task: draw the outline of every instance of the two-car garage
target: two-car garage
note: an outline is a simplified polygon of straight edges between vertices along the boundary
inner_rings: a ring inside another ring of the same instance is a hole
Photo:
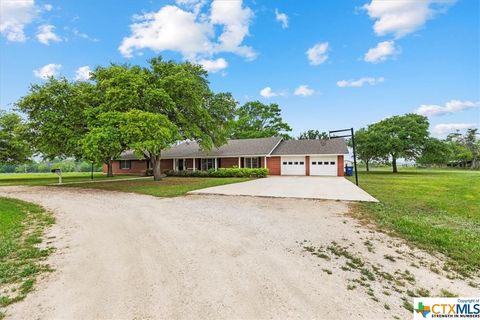
[[[344,156],[349,153],[344,139],[331,139],[329,140],[292,140],[282,141],[274,150],[270,156],[277,157],[278,168],[275,174],[290,176],[344,176]]]
[[[296,175],[327,176],[337,176],[337,156],[310,156],[312,157],[304,156],[281,156],[281,175]],[[309,170],[306,170],[308,166]]]

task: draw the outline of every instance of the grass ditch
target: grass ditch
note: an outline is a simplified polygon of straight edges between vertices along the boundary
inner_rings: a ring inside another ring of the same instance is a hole
[[[37,278],[41,273],[53,270],[44,262],[48,256],[54,249],[51,247],[41,248],[43,234],[47,228],[55,222],[53,216],[41,207],[33,204],[18,200],[0,197],[0,304],[0,308],[4,308],[13,303],[24,299],[26,295],[34,289],[34,285]],[[0,309],[0,320],[4,315]]]

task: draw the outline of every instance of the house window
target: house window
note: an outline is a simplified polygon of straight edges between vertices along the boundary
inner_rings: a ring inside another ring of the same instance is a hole
[[[322,161],[318,161],[318,165],[322,165],[324,163]]]
[[[301,160],[300,165],[304,165],[304,162],[302,161]]]
[[[290,161],[289,160],[288,164],[291,165],[294,163]]]
[[[259,168],[259,163],[258,158],[245,158],[245,168]]]
[[[314,161],[313,160],[312,165],[316,165],[317,163],[318,162]]]
[[[120,169],[124,170],[128,170],[131,169],[131,160],[120,160]]]
[[[329,163],[332,165],[335,165],[335,162],[333,161]]]
[[[283,165],[287,165],[287,162],[283,162]]]
[[[213,158],[204,158],[206,159],[201,159],[201,169],[202,171],[206,171],[210,169],[215,168],[215,159]]]

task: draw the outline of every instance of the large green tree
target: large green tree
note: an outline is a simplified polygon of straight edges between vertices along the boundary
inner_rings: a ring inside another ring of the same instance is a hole
[[[29,130],[30,140],[36,151],[42,154],[45,158],[52,159],[56,157],[69,157],[82,158],[83,152],[81,141],[88,130],[87,123],[86,110],[99,103],[95,92],[95,88],[92,84],[85,82],[70,83],[66,78],[55,79],[50,77],[44,84],[32,84],[28,94],[15,103],[18,109],[27,114],[29,122]]]
[[[90,123],[89,130],[81,141],[83,152],[83,158],[99,163],[105,163],[107,166],[107,176],[113,176],[112,163],[112,159],[118,159],[119,155],[128,147],[122,134],[121,127],[124,121],[122,112],[106,112],[101,114]]]
[[[416,161],[418,164],[430,166],[431,165],[437,165],[439,166],[446,165],[452,156],[452,149],[446,141],[441,140],[431,137],[426,139],[424,147],[422,149],[420,157]]]
[[[210,90],[206,71],[200,66],[188,62],[180,63],[154,58],[149,61],[149,66],[145,68],[134,66],[113,64],[107,67],[97,67],[93,73],[92,78],[96,84],[101,102],[94,113],[101,112],[128,112],[132,110],[141,110],[143,119],[153,125],[144,128],[145,133],[135,135],[136,143],[131,136],[124,142],[138,153],[142,153],[153,165],[155,181],[160,178],[160,163],[161,149],[168,147],[172,142],[170,138],[174,137],[178,140],[195,140],[205,150],[224,144],[227,140],[233,120],[236,103],[230,93],[214,93]],[[157,121],[168,130],[157,133],[158,126],[152,124]],[[130,121],[128,128],[141,127],[141,124]],[[159,138],[158,145],[154,148],[149,147],[155,138]]]
[[[321,132],[318,130],[316,130],[310,129],[300,134],[297,139],[300,140],[322,140],[329,139],[329,136],[327,132]]]
[[[7,113],[0,110],[0,162],[2,165],[21,164],[29,161],[32,154],[32,149],[27,137],[27,126],[24,120],[16,113]]]
[[[479,163],[480,153],[480,140],[478,137],[478,129],[476,128],[469,128],[466,133],[465,133],[461,139],[462,144],[470,151],[472,155],[471,159],[472,163],[471,164],[471,168],[476,168],[479,166],[478,161]]]
[[[370,125],[368,128],[381,143],[382,148],[379,153],[390,158],[392,162],[393,173],[398,173],[397,164],[398,158],[411,159],[415,159],[420,156],[423,147],[429,135],[428,131],[429,123],[426,117],[415,114],[407,114],[402,116],[394,116],[383,120],[377,123]]]
[[[122,135],[122,139],[127,145],[131,149],[139,156],[147,154],[152,164],[154,178],[155,182],[161,179],[161,151],[169,147],[179,139],[178,127],[169,121],[167,117],[161,114],[137,110],[132,110],[123,114],[123,119],[120,130]]]
[[[264,104],[258,101],[251,102],[247,102],[236,110],[236,120],[232,129],[231,137],[236,139],[255,138],[281,136],[288,137],[288,132],[292,131],[291,127],[285,122],[283,120],[281,116],[281,110],[278,104]]]
[[[379,138],[373,130],[363,128],[355,131],[356,154],[358,158],[365,163],[366,167],[366,171],[369,171],[369,166],[371,161],[380,159],[385,158],[385,151],[382,140]]]

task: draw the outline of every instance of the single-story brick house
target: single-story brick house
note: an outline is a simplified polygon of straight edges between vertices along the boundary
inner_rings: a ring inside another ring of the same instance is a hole
[[[201,150],[196,142],[184,142],[162,152],[161,168],[162,172],[170,170],[206,170],[210,169],[239,167],[244,168],[268,168],[270,175],[336,176],[344,176],[344,155],[349,153],[344,139],[320,140],[284,140],[280,137],[273,137],[269,138],[245,139],[231,139],[224,145],[206,152]],[[150,165],[146,159],[140,159],[130,151],[125,151],[118,160],[113,161],[113,174],[145,174]],[[104,173],[107,168],[105,164]]]

